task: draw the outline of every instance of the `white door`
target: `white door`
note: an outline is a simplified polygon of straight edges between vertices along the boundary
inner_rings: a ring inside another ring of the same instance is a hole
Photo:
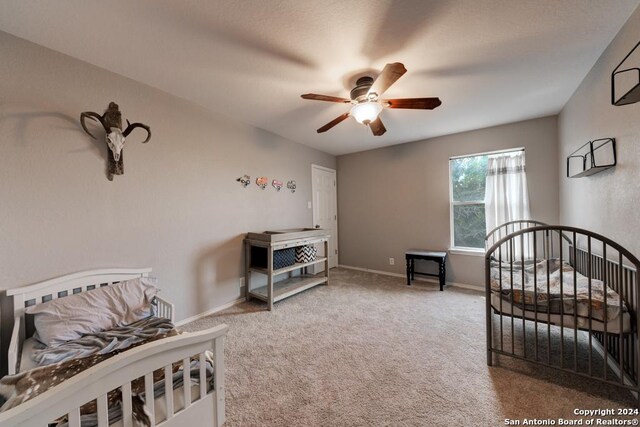
[[[338,255],[337,194],[336,171],[334,170],[312,164],[312,182],[313,204],[313,227],[327,230],[331,236],[328,243],[329,252],[328,256],[329,260],[329,269],[338,265]],[[317,272],[324,270],[324,265],[320,263],[315,270]],[[324,255],[324,247],[319,247],[319,254]]]

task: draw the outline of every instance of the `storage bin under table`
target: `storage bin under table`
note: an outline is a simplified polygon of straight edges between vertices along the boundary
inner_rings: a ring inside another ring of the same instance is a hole
[[[245,248],[245,296],[247,300],[254,298],[267,302],[268,310],[272,309],[274,303],[320,284],[328,284],[328,240],[330,236],[323,229],[297,229],[293,230],[269,231],[262,233],[248,233],[244,240]],[[260,274],[266,277],[266,285],[252,287],[252,274]],[[309,267],[324,264],[324,271],[319,274],[309,273]],[[323,244],[325,257],[316,256],[315,244]]]
[[[290,248],[285,248],[273,251],[273,259],[272,263],[274,271],[275,270],[288,267],[296,263],[296,250],[295,246]],[[268,261],[269,249],[265,247],[251,246],[251,266],[263,269],[267,269]]]

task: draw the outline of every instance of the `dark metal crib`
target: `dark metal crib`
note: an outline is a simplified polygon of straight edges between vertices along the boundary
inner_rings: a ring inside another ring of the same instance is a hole
[[[619,386],[638,393],[640,408],[639,358],[640,350],[638,339],[640,296],[637,278],[640,262],[634,255],[617,243],[596,233],[573,227],[549,225],[536,221],[513,221],[502,225],[491,231],[486,238],[487,248],[485,262],[487,348],[487,365],[492,366],[494,354],[508,356]]]

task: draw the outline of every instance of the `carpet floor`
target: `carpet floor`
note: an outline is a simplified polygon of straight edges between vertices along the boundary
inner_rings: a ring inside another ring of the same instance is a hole
[[[435,284],[419,281],[407,288],[404,279],[337,268],[331,271],[329,286],[319,286],[277,303],[271,313],[265,310],[266,305],[257,301],[246,302],[184,326],[184,330],[198,330],[224,323],[230,326],[225,350],[226,372],[226,426],[505,426],[505,419],[582,419],[573,413],[575,409],[635,408],[638,404],[629,392],[591,380],[500,356],[492,368],[486,365],[485,338],[485,299],[482,293],[449,287],[440,293]]]

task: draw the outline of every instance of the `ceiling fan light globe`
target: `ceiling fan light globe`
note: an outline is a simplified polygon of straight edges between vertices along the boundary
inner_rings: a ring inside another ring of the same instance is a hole
[[[357,104],[352,107],[350,114],[354,117],[356,121],[362,124],[370,123],[376,119],[381,111],[382,111],[383,107],[380,103],[366,101],[368,102],[362,102]]]

